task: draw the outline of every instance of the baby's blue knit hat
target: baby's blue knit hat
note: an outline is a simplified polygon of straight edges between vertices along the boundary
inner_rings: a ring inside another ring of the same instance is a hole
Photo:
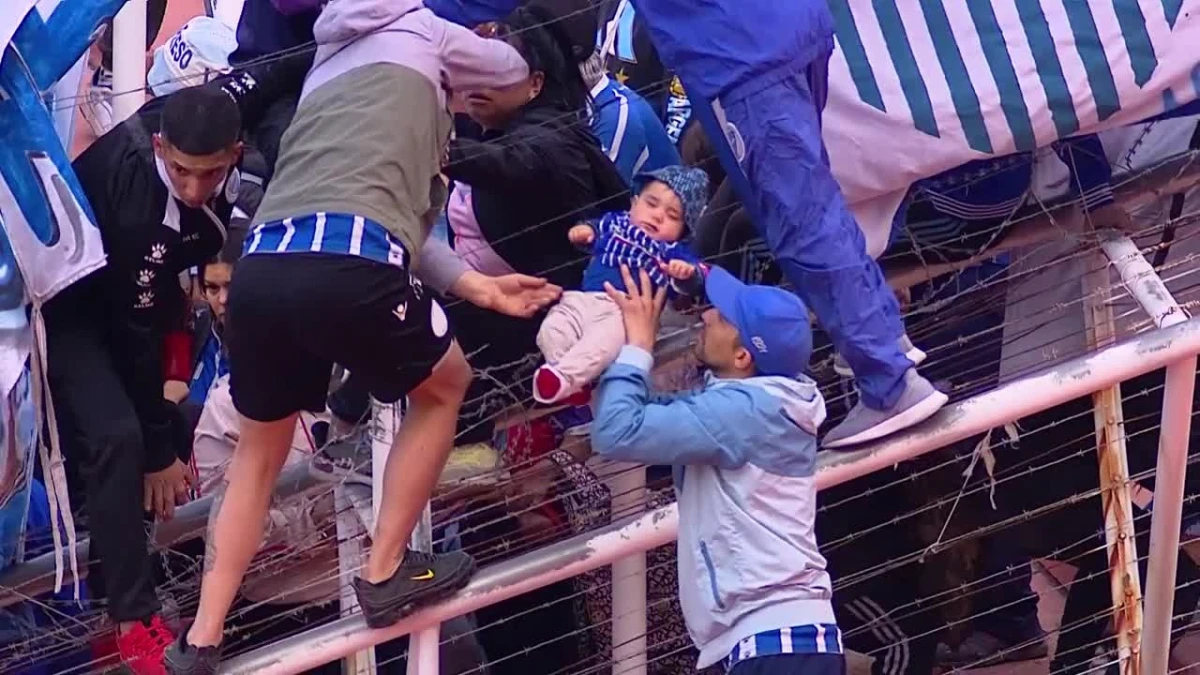
[[[639,173],[634,179],[634,188],[639,193],[649,181],[659,181],[669,186],[681,201],[684,213],[684,224],[686,232],[692,233],[707,204],[708,198],[708,176],[702,169],[673,165],[650,172]]]

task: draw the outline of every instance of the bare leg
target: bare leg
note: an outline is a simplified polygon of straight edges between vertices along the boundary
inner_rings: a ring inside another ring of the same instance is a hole
[[[196,647],[216,646],[221,642],[225,619],[252,559],[261,545],[267,515],[275,484],[290,449],[297,416],[292,415],[282,420],[266,423],[240,418],[240,437],[227,473],[226,489],[218,495],[214,508],[218,512],[206,535],[206,548],[199,607],[186,641]]]
[[[364,579],[375,584],[389,580],[401,564],[413,529],[436,485],[454,444],[454,435],[459,409],[471,378],[470,368],[459,345],[455,342],[427,379],[409,394],[409,410],[394,441],[385,469],[383,497],[368,562],[363,573]]]

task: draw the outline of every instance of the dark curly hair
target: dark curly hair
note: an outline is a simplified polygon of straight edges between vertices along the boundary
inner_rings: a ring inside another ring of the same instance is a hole
[[[538,98],[543,104],[550,104],[565,110],[590,113],[592,101],[589,90],[580,73],[574,52],[574,46],[561,21],[548,10],[536,5],[527,5],[517,9],[498,25],[497,37],[502,37],[520,53],[526,61],[531,72],[542,72],[544,80],[543,89]]]

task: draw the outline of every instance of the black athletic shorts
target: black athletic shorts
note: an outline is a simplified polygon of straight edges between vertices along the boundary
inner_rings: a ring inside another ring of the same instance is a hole
[[[248,255],[238,263],[229,291],[225,340],[229,361],[233,403],[241,415],[257,421],[275,421],[300,411],[324,411],[333,365],[338,363],[354,373],[379,401],[394,402],[425,381],[453,343],[446,315],[436,299],[406,269],[356,256],[331,253],[274,253]]]

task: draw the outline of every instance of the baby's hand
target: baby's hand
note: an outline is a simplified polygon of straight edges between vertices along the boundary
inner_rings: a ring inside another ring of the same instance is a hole
[[[682,280],[690,279],[694,276],[696,269],[693,264],[681,260],[675,259],[662,266],[667,275],[673,279]]]
[[[568,238],[571,243],[580,246],[589,245],[593,243],[594,239],[594,231],[591,226],[584,224],[577,224],[570,229],[568,233]]]

